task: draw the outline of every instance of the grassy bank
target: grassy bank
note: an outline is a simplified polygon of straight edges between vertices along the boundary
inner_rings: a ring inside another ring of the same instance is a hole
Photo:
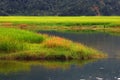
[[[101,31],[116,32],[120,33],[120,17],[118,16],[96,16],[92,17],[94,16],[84,17],[86,16],[78,17],[80,16],[74,17],[56,17],[58,16],[54,17],[50,16],[46,17],[25,16],[12,16],[2,17],[1,15],[0,20],[0,24],[1,26],[10,27],[18,28],[23,29],[39,31],[40,30],[50,30],[67,31],[79,31],[84,30],[82,31],[86,30]]]
[[[0,31],[0,59],[9,60],[68,60],[75,59],[79,60],[94,59],[102,58],[106,57],[106,55],[98,51],[83,45],[79,43],[76,43],[66,39],[54,36],[50,36],[41,34],[39,34],[32,32],[18,29],[8,28],[2,28],[1,26]]]
[[[112,17],[108,16],[110,17],[104,16],[98,16],[96,17],[97,16],[92,17],[94,16],[84,17],[85,16],[79,17],[80,16],[74,17],[56,17],[58,16],[54,17],[53,16],[43,17],[37,17],[39,16],[35,17],[31,16],[32,17],[28,16],[29,17],[23,16],[18,16],[20,17],[16,16],[12,16],[2,17],[1,15],[0,20],[0,22],[13,22],[15,24],[23,23],[28,24],[32,24],[32,25],[34,24],[42,26],[82,26],[86,25],[89,26],[94,25],[107,26],[107,27],[120,25],[120,17],[118,16],[110,16]]]

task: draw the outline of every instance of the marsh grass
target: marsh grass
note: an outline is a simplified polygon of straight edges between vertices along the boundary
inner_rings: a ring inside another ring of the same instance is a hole
[[[48,38],[47,40],[43,42],[43,45],[48,48],[59,48],[70,49],[71,45],[72,47],[71,43],[73,43],[69,40],[66,40],[66,39],[55,36]]]
[[[11,39],[10,39],[6,37],[1,37],[0,35],[0,51],[3,52],[7,52],[7,53],[11,52],[15,52],[23,50],[27,48],[25,43],[21,42]]]
[[[70,60],[74,59],[79,60],[85,60],[92,59],[105,58],[106,56],[106,54],[103,54],[103,53],[88,47],[79,43],[71,42],[73,41],[69,40],[60,37],[54,36],[50,36],[42,34],[38,34],[33,32],[17,29],[9,28],[0,28],[0,52],[3,52],[7,54],[4,54],[0,55],[0,59],[9,60]]]
[[[7,55],[6,59],[7,58],[10,57],[11,60],[11,57],[15,59],[23,60],[27,59],[25,60],[71,60],[73,59],[82,60],[103,58],[107,57],[107,55],[102,53],[103,52],[100,52],[91,48],[89,48],[86,46],[79,43],[73,43],[72,41],[64,39],[65,38],[62,38],[54,36],[55,37],[49,37],[40,44],[39,45],[37,44],[31,45],[31,50],[20,53],[13,54]]]
[[[47,26],[91,26],[95,25],[102,26],[100,25],[110,27],[110,26],[112,27],[118,25],[116,26],[120,26],[120,17],[118,16],[108,16],[110,17],[106,16],[91,16],[87,17],[83,16],[79,17],[81,16],[73,17],[74,16],[70,17],[69,16],[67,17],[62,16],[64,17],[59,17],[55,16],[57,17],[50,16],[42,17],[43,16],[39,17],[27,16],[28,17],[24,16],[18,16],[20,17],[16,16],[12,16],[6,17],[1,16],[0,19],[1,24],[3,22],[4,24],[2,25],[12,25],[10,24],[14,25],[21,24],[27,24],[24,26],[28,25],[32,25]],[[6,23],[6,24],[4,23],[5,21]]]
[[[0,26],[3,26],[9,28],[15,28],[27,30],[33,31],[48,30],[65,31],[72,31],[77,32],[82,31],[86,31],[90,30],[95,31],[102,31],[115,32],[119,32],[120,34],[120,17],[118,16],[91,16],[85,17],[87,16],[75,16],[77,17],[70,16],[64,17],[66,16],[59,16],[61,17],[56,16],[52,17],[54,16],[47,16],[43,17],[41,16],[37,17],[33,16],[8,16],[6,17],[0,16]]]
[[[39,34],[35,34],[32,32],[23,30],[13,29],[7,28],[9,29],[5,28],[0,28],[0,36],[4,36],[9,38],[12,39],[24,42],[37,43],[38,43],[42,42],[44,38],[43,37],[43,36]]]
[[[35,34],[32,32],[21,30],[16,29],[4,28],[0,28],[0,51],[5,52],[14,52],[23,50],[27,49],[28,43],[41,43],[44,39],[45,38],[41,35]]]

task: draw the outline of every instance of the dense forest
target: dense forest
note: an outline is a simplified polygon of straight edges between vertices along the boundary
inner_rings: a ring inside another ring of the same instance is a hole
[[[59,16],[84,16],[103,15],[107,16],[112,15],[120,15],[120,0],[0,0],[0,15],[4,16],[13,15],[22,15],[27,16],[25,15],[36,16],[54,16],[52,15]]]

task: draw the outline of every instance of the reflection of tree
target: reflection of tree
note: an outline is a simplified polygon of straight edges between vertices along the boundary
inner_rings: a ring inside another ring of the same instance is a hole
[[[3,74],[7,74],[5,75],[12,73],[23,72],[30,71],[32,65],[33,66],[41,66],[47,69],[61,69],[65,70],[70,68],[73,63],[76,67],[81,67],[86,64],[95,61],[93,60],[89,61],[69,61],[65,62],[55,61],[29,61],[31,62],[27,61],[22,62],[24,61],[0,61],[0,73]]]

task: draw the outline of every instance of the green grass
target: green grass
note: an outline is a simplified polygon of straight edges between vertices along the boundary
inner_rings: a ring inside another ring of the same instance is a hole
[[[22,60],[40,60],[38,59],[47,60],[57,60],[55,59],[61,60],[80,59],[80,60],[96,58],[102,58],[106,56],[106,55],[101,52],[98,51],[88,47],[79,43],[76,43],[66,39],[54,36],[51,37],[51,36],[39,34],[32,32],[26,30],[49,30],[74,31],[78,31],[78,32],[82,30],[89,31],[89,30],[94,31],[99,31],[116,32],[120,33],[120,17],[118,16],[109,16],[111,17],[103,16],[91,16],[87,17],[83,16],[71,17],[54,17],[50,16],[44,17],[22,16],[9,16],[5,17],[1,16],[0,19],[0,27],[1,25],[0,32],[0,50],[1,54],[0,58],[3,59],[10,59],[15,60],[13,59]],[[3,27],[8,27],[6,28],[1,28]],[[21,29],[26,29],[24,30],[19,30]],[[18,29],[13,29],[13,28],[17,28]]]
[[[0,51],[5,52],[14,52],[27,49],[27,44],[30,43],[39,43],[43,41],[44,39],[44,37],[43,36],[39,34],[40,35],[36,34],[33,34],[35,33],[23,30],[21,30],[6,28],[0,28]]]
[[[82,60],[98,58],[103,58],[107,56],[101,52],[98,51],[83,45],[79,43],[76,43],[66,39],[54,36],[51,36],[53,37],[47,35],[39,34],[32,32],[18,29],[8,28],[2,28],[1,26],[0,31],[0,59],[15,60],[66,60],[77,59]]]
[[[15,24],[20,24],[22,23],[27,24],[43,26],[90,26],[95,25],[104,26],[104,25],[108,27],[119,26],[120,26],[120,17],[118,16],[108,16],[110,17],[104,16],[93,16],[95,17],[91,16],[87,17],[83,16],[79,17],[80,16],[74,17],[59,17],[55,16],[57,17],[50,16],[44,17],[40,17],[36,16],[38,17],[28,16],[29,17],[23,16],[9,16],[5,17],[1,16],[0,18],[0,22],[13,22],[15,26]]]
[[[43,36],[39,34],[35,34],[32,32],[27,31],[23,30],[19,30],[7,28],[0,28],[0,36],[5,37],[9,37],[11,39],[15,39],[22,42],[26,42],[35,43],[42,42],[43,40]]]
[[[37,17],[33,16],[0,16],[0,26],[2,26],[12,28],[16,28],[28,30],[33,31],[47,30],[48,32],[48,30],[65,31],[72,31],[76,32],[83,31],[90,31],[88,30],[95,31],[101,31],[101,32],[105,31],[109,33],[110,31],[110,33],[114,33],[115,32],[120,33],[120,16],[75,16],[77,17],[71,16],[66,16],[68,17],[62,16],[60,17],[56,16],[52,17],[54,16],[44,16],[46,17],[40,16],[35,16]]]

